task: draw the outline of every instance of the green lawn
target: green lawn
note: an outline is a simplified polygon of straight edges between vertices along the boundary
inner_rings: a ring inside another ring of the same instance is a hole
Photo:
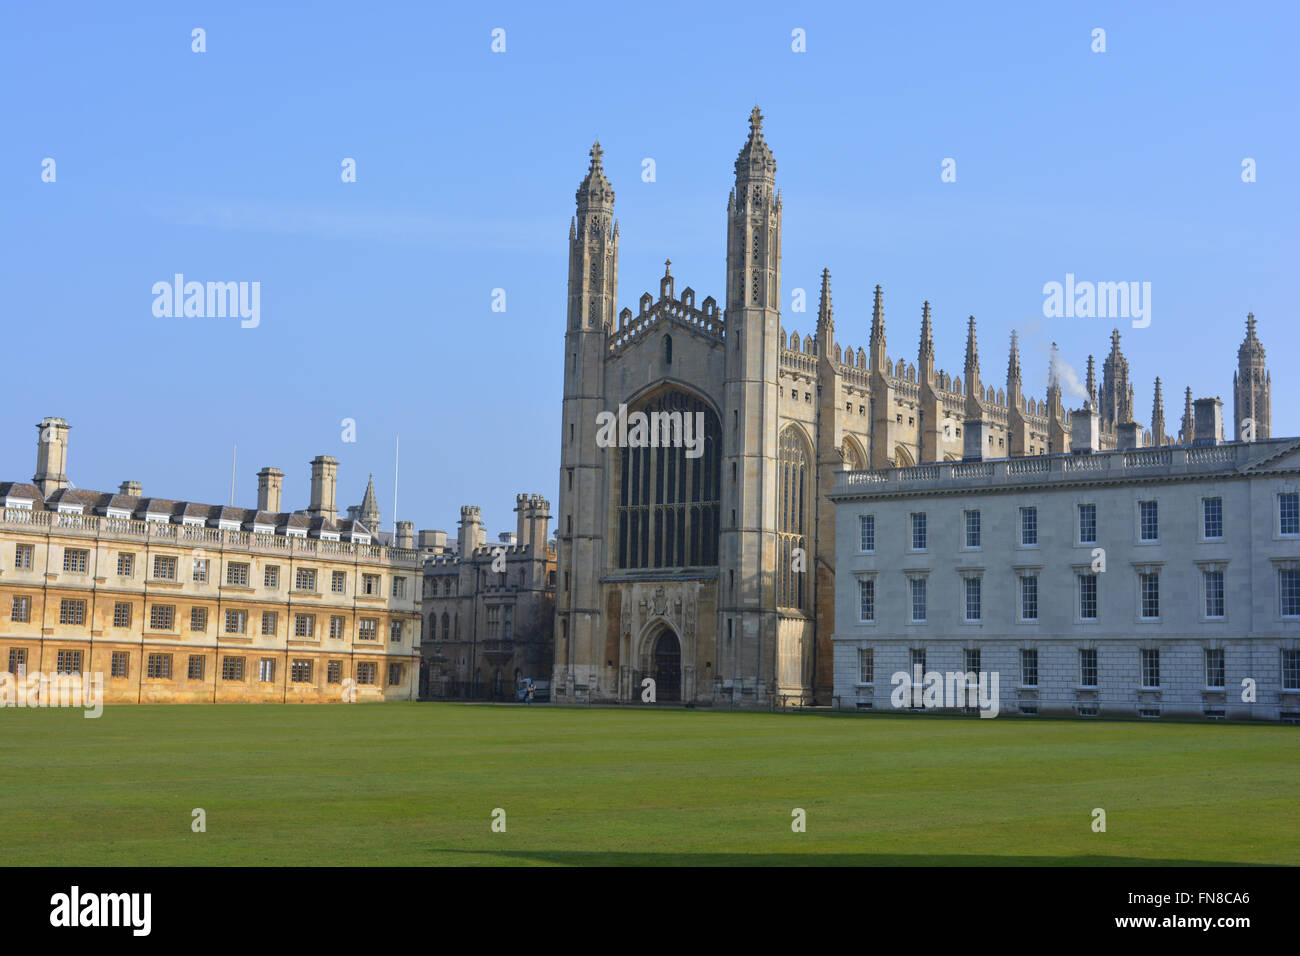
[[[0,790],[0,857],[7,865],[848,864],[1055,864],[1300,863],[1300,730],[1283,726],[857,716],[435,704],[107,706],[100,719],[85,719],[79,710],[0,709],[0,744],[6,775]],[[191,833],[191,809],[206,810],[207,832]],[[791,810],[807,810],[807,832],[791,832]],[[490,831],[493,808],[506,810],[506,833]],[[1092,832],[1092,810],[1106,809],[1107,833]]]

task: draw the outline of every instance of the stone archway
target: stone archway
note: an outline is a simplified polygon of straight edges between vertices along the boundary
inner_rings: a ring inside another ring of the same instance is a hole
[[[656,702],[680,702],[682,698],[682,652],[681,643],[672,628],[665,626],[648,643],[648,662],[647,675],[655,680]]]

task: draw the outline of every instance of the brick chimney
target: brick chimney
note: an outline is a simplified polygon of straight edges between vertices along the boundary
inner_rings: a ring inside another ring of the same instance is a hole
[[[142,496],[142,487],[140,482],[127,480],[121,483],[119,487],[119,494],[126,496],[133,496],[138,497]]]

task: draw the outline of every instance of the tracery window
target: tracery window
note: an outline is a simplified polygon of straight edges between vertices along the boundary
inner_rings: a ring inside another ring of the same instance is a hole
[[[802,610],[807,609],[808,581],[807,535],[810,525],[810,511],[813,495],[810,455],[800,432],[794,427],[787,427],[781,434],[778,447],[778,506],[780,510],[778,541],[778,606]],[[795,549],[802,549],[802,558],[797,571]]]
[[[710,567],[718,564],[721,455],[720,427],[716,414],[703,400],[681,391],[667,388],[629,410],[629,419],[635,411],[645,412],[653,423],[668,423],[667,438],[659,440],[660,447],[621,447],[621,458],[616,563],[619,568]],[[695,440],[703,440],[699,457],[690,458],[673,421],[696,423],[696,413],[703,413],[704,435],[692,431]]]

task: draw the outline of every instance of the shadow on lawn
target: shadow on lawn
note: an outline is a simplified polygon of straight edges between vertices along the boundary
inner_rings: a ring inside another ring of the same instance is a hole
[[[450,857],[490,857],[497,865],[526,864],[553,864],[567,866],[684,866],[879,867],[955,866],[1098,867],[1215,867],[1260,865],[1251,863],[1099,856],[1050,857],[971,855],[919,855],[840,853],[661,853],[543,850],[483,850],[439,849],[432,852]]]

